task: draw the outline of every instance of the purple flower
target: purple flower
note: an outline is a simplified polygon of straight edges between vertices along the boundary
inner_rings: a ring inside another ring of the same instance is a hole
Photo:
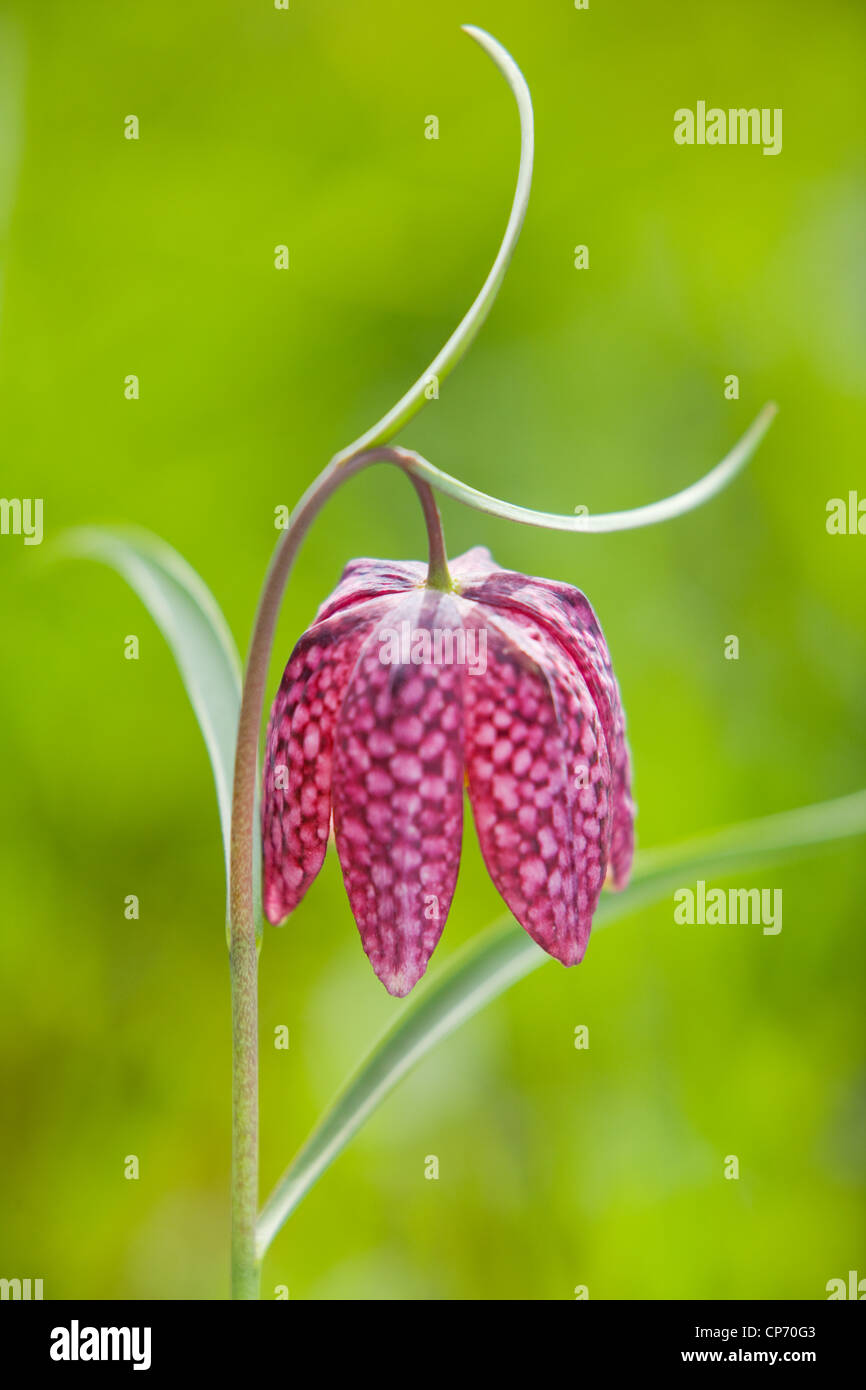
[[[623,710],[604,637],[586,596],[569,585],[498,569],[487,550],[475,547],[451,565],[453,591],[426,587],[424,564],[355,560],[292,653],[273,706],[267,735],[263,805],[264,905],[269,922],[280,923],[296,908],[323,863],[333,813],[336,844],[350,905],[374,970],[392,995],[405,996],[423,974],[450,910],[461,853],[464,783],[468,789],[484,861],[512,914],[542,948],[568,966],[583,959],[603,882],[624,888],[632,861],[634,812]]]

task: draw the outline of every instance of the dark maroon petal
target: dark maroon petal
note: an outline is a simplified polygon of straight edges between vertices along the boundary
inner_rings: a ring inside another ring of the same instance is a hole
[[[627,883],[633,857],[635,809],[631,794],[631,771],[624,713],[605,638],[589,602],[580,590],[559,582],[496,569],[489,553],[477,548],[453,563],[451,569],[462,596],[508,616],[536,623],[570,655],[587,686],[598,709],[608,748],[612,774],[613,827],[610,862],[613,887],[622,888]]]
[[[463,798],[463,665],[411,660],[413,640],[416,654],[424,658],[419,632],[463,633],[459,610],[452,596],[430,590],[404,596],[369,635],[349,683],[338,721],[333,786],[335,834],[346,890],[365,950],[377,975],[392,995],[405,996],[423,974],[444,926],[456,882],[461,849]]]
[[[541,947],[568,966],[581,961],[589,939],[592,917],[605,876],[611,828],[610,769],[606,741],[596,705],[567,654],[542,632],[533,638],[530,625],[473,604],[463,623],[483,623],[487,632],[487,672],[466,680],[466,757],[471,801],[483,856],[494,883],[518,921]]]
[[[270,716],[266,741],[262,796],[263,904],[267,919],[276,926],[298,905],[323,863],[329,833],[334,729],[345,689],[365,637],[394,599],[357,605],[354,609],[314,625],[298,642],[285,670]]]

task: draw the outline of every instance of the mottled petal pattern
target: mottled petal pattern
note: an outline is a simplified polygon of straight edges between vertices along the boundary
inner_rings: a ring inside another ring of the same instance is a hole
[[[582,960],[607,869],[615,887],[625,886],[632,858],[634,809],[623,710],[604,635],[584,594],[567,585],[499,569],[486,549],[474,548],[452,564],[454,593],[425,587],[426,567],[412,562],[354,560],[291,656],[273,707],[267,736],[263,806],[264,900],[268,920],[279,922],[298,904],[323,861],[332,818],[346,892],[367,953],[378,976],[393,995],[405,995],[423,974],[449,912],[460,859],[465,774],[485,864],[508,907],[537,943],[567,966]]]
[[[295,909],[320,869],[325,856],[331,816],[331,786],[334,730],[348,681],[367,633],[387,610],[389,603],[372,601],[360,604],[351,615],[340,614],[314,625],[298,642],[288,663],[271,712],[265,750],[262,805],[263,868],[263,908],[270,923],[279,924]]]
[[[592,917],[605,876],[610,835],[609,759],[598,712],[588,690],[553,643],[524,624],[478,608],[474,609],[475,620],[485,623],[487,634],[487,672],[466,683],[466,752],[470,797],[482,852],[493,881],[512,912],[540,946],[568,966],[581,961],[589,938]]]
[[[463,668],[458,664],[437,665],[432,658],[434,634],[463,629],[456,604],[452,597],[431,590],[405,597],[367,637],[343,705],[338,724],[333,788],[335,832],[345,885],[366,952],[377,975],[392,995],[404,996],[422,976],[444,925],[456,883],[462,836],[463,784]]]
[[[611,763],[613,820],[610,864],[614,888],[626,886],[633,858],[635,809],[631,794],[631,769],[623,709],[606,642],[590,603],[580,590],[565,584],[497,569],[487,552],[479,547],[454,562],[451,568],[463,596],[515,618],[519,616],[543,627],[566,651],[584,679],[599,711]]]

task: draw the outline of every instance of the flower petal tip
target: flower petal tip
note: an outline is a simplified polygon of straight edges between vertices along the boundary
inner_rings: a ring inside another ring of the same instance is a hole
[[[428,960],[418,965],[407,963],[397,967],[382,962],[378,964],[371,957],[371,963],[377,977],[391,996],[397,998],[404,998],[411,992],[426,972]]]

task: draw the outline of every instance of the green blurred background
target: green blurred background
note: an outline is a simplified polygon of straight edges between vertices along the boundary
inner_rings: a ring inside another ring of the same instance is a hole
[[[602,617],[624,695],[636,769],[640,844],[648,846],[863,787],[864,538],[826,534],[826,500],[866,487],[864,468],[864,14],[860,3],[602,4],[352,0],[296,0],[282,13],[267,0],[113,3],[7,0],[0,10],[4,289],[0,360],[4,495],[44,497],[46,536],[42,549],[0,539],[3,626],[0,1039],[3,1120],[0,1276],[43,1277],[46,1297],[223,1298],[227,1294],[229,1007],[220,837],[207,758],[166,646],[136,598],[109,570],[55,559],[52,544],[74,523],[139,523],[175,544],[213,588],[243,651],[272,544],[274,507],[293,503],[327,458],[377,418],[431,359],[479,288],[504,228],[517,166],[517,116],[503,80],[458,24],[490,28],[521,64],[536,102],[537,165],[527,223],[502,295],[470,356],[400,439],[475,486],[536,508],[610,510],[647,502],[688,484],[722,456],[769,397],[781,414],[746,476],[705,510],[654,530],[585,539],[518,528],[444,503],[450,552],[484,542],[503,565],[579,584]],[[285,1283],[294,1299],[569,1299],[582,1283],[593,1298],[825,1297],[826,1280],[865,1268],[864,1211],[863,848],[858,843],[735,885],[784,889],[784,930],[675,926],[671,901],[598,935],[578,971],[547,965],[446,1042],[401,1086],[300,1207],[265,1261],[264,1296]],[[267,931],[261,963],[263,1189],[268,1189],[347,1073],[406,1004],[389,999],[365,962],[333,855],[289,927]],[[347,486],[308,538],[282,618],[270,692],[293,642],[352,555],[420,557],[424,532],[410,487],[382,468]],[[784,149],[675,147],[673,111],[697,103],[784,108]],[[429,974],[502,912],[468,827],[456,900]],[[123,660],[123,638],[139,635],[141,660]],[[590,269],[573,269],[575,244],[590,246]],[[726,374],[739,374],[740,400],[723,399]],[[290,270],[273,269],[276,244],[290,246]],[[723,659],[725,635],[739,635],[740,660]],[[122,138],[127,114],[140,117],[139,142]],[[123,918],[128,893],[141,897],[140,921]],[[127,374],[140,375],[140,400],[123,399]],[[740,1181],[722,1177],[727,1154],[739,1156]],[[290,1027],[290,1051],[271,1045],[278,1024]],[[135,1153],[142,1176],[124,1180],[124,1156]],[[589,1026],[589,1051],[574,1049],[576,1025]],[[423,138],[427,115],[439,116],[439,141]],[[440,1180],[424,1180],[428,1154],[439,1156]]]

